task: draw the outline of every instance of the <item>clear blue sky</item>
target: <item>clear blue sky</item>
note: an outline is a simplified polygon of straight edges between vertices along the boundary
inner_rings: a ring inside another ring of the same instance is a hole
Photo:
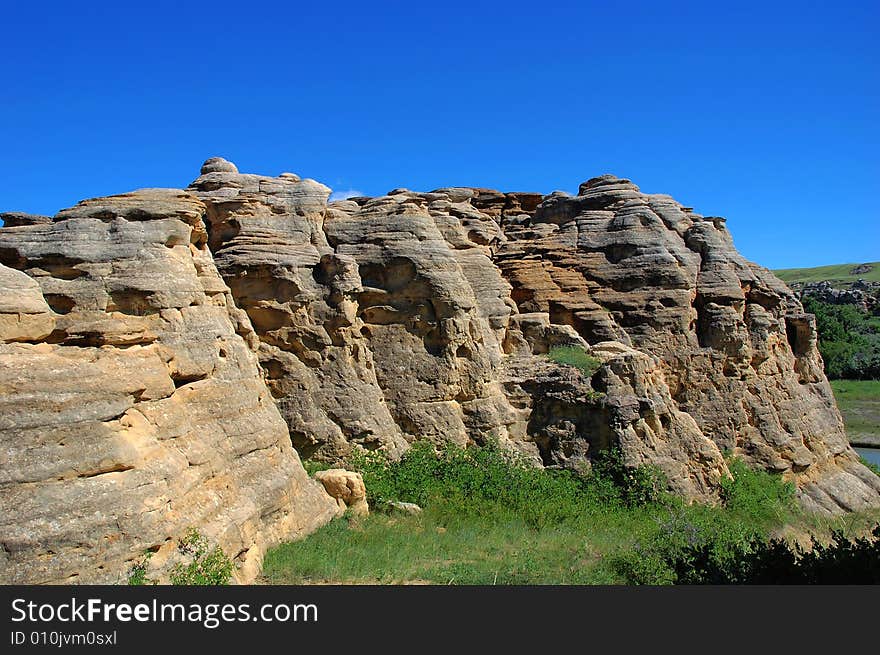
[[[2,15],[3,56],[0,65],[0,209],[52,214],[80,199],[148,186],[186,187],[205,158],[221,154],[245,171],[269,174],[291,171],[317,179],[338,190],[377,195],[399,186],[420,190],[450,185],[488,186],[505,190],[574,191],[582,180],[607,172],[633,179],[644,191],[669,193],[704,214],[727,216],[737,245],[746,256],[771,268],[880,260],[880,128],[880,38],[879,2],[631,2],[249,3],[5,3]]]

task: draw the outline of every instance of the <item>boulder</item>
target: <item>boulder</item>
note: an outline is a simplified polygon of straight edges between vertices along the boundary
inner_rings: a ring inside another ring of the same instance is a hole
[[[339,509],[339,515],[349,509],[354,515],[361,516],[369,514],[369,509],[366,497],[366,490],[361,473],[335,468],[316,472],[313,478],[322,484],[327,494],[335,500]]]

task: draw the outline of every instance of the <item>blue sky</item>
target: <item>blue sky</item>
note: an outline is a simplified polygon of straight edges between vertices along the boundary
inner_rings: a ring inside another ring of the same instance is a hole
[[[52,214],[80,199],[148,186],[186,187],[205,158],[218,154],[234,161],[242,171],[269,174],[291,171],[320,180],[337,190],[377,195],[399,186],[423,191],[447,185],[487,186],[504,190],[575,191],[582,180],[608,172],[634,180],[644,191],[668,193],[703,214],[726,216],[737,245],[748,258],[774,268],[879,260],[880,118],[880,2],[626,2],[311,3],[307,8],[300,3],[5,3],[2,13],[3,56],[0,63],[0,209]]]

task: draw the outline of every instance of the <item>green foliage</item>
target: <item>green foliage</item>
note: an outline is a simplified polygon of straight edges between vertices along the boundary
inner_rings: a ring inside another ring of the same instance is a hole
[[[574,367],[581,371],[585,377],[591,377],[598,369],[601,365],[601,360],[589,354],[582,348],[578,346],[559,346],[553,348],[547,353],[547,357],[556,363],[569,365]]]
[[[208,539],[200,534],[195,528],[191,528],[179,542],[178,550],[191,561],[187,564],[176,563],[171,572],[170,579],[172,585],[225,585],[229,584],[233,569],[233,564],[218,545],[211,549]]]
[[[666,516],[658,519],[658,528],[648,539],[621,553],[615,559],[615,568],[628,582],[638,584],[694,583],[694,576],[684,575],[692,568],[707,567],[728,570],[736,569],[745,554],[752,552],[755,544],[764,543],[771,529],[782,525],[796,514],[793,484],[782,481],[781,476],[750,468],[741,460],[734,458],[727,461],[732,477],[722,481],[722,509],[699,507],[685,509],[679,506],[668,509]]]
[[[666,516],[657,519],[657,530],[649,534],[648,538],[637,542],[630,549],[623,549],[614,558],[613,563],[616,571],[630,584],[678,584],[692,582],[683,576],[683,572],[698,566],[700,561],[719,567],[732,567],[753,544],[767,539],[766,528],[734,513],[721,510],[707,511],[689,510],[680,507],[669,509]]]
[[[305,540],[282,545],[267,552],[263,574],[272,583],[334,582],[393,583],[416,581],[444,584],[668,584],[744,580],[769,566],[788,566],[773,554],[783,547],[770,541],[770,535],[785,525],[807,520],[795,509],[792,487],[776,475],[750,470],[741,460],[729,459],[733,478],[724,483],[719,505],[688,504],[664,491],[662,475],[652,468],[627,468],[619,451],[598,455],[589,474],[538,468],[493,442],[481,447],[462,448],[451,444],[438,451],[426,443],[418,443],[400,460],[392,463],[377,451],[354,454],[346,466],[363,473],[371,506],[380,509],[368,516],[338,518]],[[392,499],[418,503],[425,510],[416,516],[382,511]],[[853,579],[865,574],[866,545],[858,545],[847,566]],[[844,555],[831,550],[820,558],[830,570]],[[758,560],[772,562],[760,570]]]
[[[833,305],[806,296],[803,301],[805,310],[816,315],[819,338],[819,349],[824,361],[826,373],[830,379],[850,378],[862,380],[873,379],[880,379],[880,317],[868,315],[853,305]]]
[[[311,460],[302,460],[303,467],[310,476],[314,476],[315,473],[322,470],[327,470],[333,467],[330,463]]]
[[[851,540],[836,531],[828,544],[814,543],[808,551],[778,539],[768,541],[757,538],[736,546],[735,552],[727,559],[719,559],[704,546],[691,548],[671,561],[678,582],[684,584],[880,584],[880,525],[876,526],[871,537],[861,537]]]
[[[158,581],[150,579],[146,576],[147,564],[154,553],[147,551],[143,558],[134,563],[131,568],[127,580],[127,584],[131,586],[136,586],[155,585]]]
[[[860,458],[861,463],[870,470],[877,475],[880,476],[880,466],[879,466],[861,456]]]
[[[721,498],[727,508],[733,513],[750,517],[752,521],[765,525],[779,522],[795,510],[795,487],[792,483],[783,481],[780,475],[751,467],[739,458],[732,458],[727,463],[733,479],[722,479]]]
[[[616,489],[621,499],[627,505],[633,507],[659,502],[666,499],[667,479],[663,472],[657,467],[644,465],[636,467],[627,466],[619,449],[608,449],[599,454],[593,464],[593,475],[601,480],[609,480]]]
[[[535,528],[551,524],[574,512],[579,504],[583,504],[585,481],[570,471],[545,471],[534,466],[519,455],[491,442],[481,447],[464,448],[450,443],[438,452],[428,442],[417,442],[398,462],[391,462],[380,452],[363,452],[352,455],[346,466],[362,473],[371,505],[381,508],[396,500],[428,506],[447,516],[475,516],[503,518],[514,517]]]
[[[869,445],[873,443],[880,432],[880,381],[874,380],[832,380],[831,384],[836,400],[844,419],[846,426],[846,431],[851,443]]]
[[[178,551],[189,561],[185,564],[179,562],[171,569],[170,582],[174,585],[229,585],[234,565],[218,545],[211,549],[208,539],[199,533],[196,528],[190,528],[185,535],[178,543]],[[148,551],[143,558],[135,563],[130,570],[127,581],[128,585],[157,585],[158,581],[147,577],[146,572],[149,560],[154,553]]]
[[[437,451],[427,443],[418,443],[398,462],[391,462],[378,452],[363,452],[353,456],[347,466],[363,473],[371,505],[382,510],[392,499],[418,503],[425,511],[417,517],[378,511],[367,517],[338,519],[304,541],[284,545],[267,553],[264,572],[271,582],[287,583],[320,580],[339,582],[399,582],[415,580],[457,584],[618,583],[669,584],[682,581],[681,562],[695,561],[708,552],[714,565],[732,567],[736,558],[795,516],[792,487],[774,475],[753,471],[735,459],[729,463],[735,479],[724,484],[723,501],[719,506],[689,505],[666,492],[662,473],[649,467],[627,468],[620,453],[612,450],[597,457],[589,475],[538,468],[493,442],[481,447],[463,448],[451,445]]]

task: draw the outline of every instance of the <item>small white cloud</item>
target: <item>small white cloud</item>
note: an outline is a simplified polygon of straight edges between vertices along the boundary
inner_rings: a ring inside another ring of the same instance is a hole
[[[346,200],[355,197],[364,196],[365,194],[359,190],[353,189],[342,191],[334,191],[330,196],[328,202],[333,202],[337,201]]]

